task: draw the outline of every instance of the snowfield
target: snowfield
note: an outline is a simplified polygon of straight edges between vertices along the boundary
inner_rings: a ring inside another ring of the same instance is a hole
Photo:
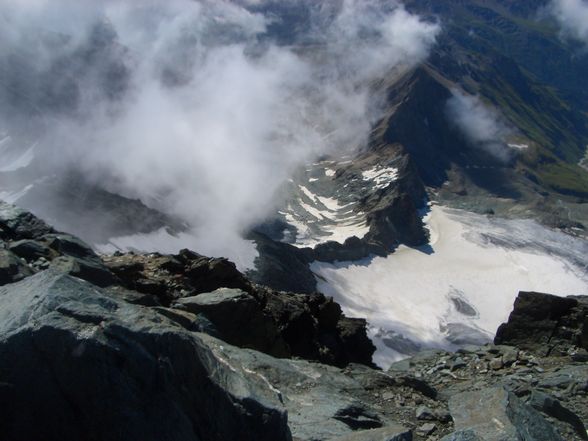
[[[317,278],[319,291],[334,297],[342,306],[347,316],[368,318],[370,326],[370,336],[377,347],[374,361],[383,368],[423,347],[454,349],[461,344],[490,341],[499,325],[507,319],[516,296],[520,290],[546,292],[558,295],[588,294],[588,246],[586,242],[546,228],[533,221],[494,219],[470,213],[433,206],[425,219],[431,234],[430,246],[417,249],[401,247],[386,258],[377,257],[355,262],[328,263],[314,262],[311,267]]]

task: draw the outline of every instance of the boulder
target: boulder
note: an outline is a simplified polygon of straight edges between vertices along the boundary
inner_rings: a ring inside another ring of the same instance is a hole
[[[580,347],[588,350],[588,298],[582,297],[558,297],[553,295],[533,292],[520,292],[515,301],[514,308],[509,317],[508,322],[501,325],[497,331],[494,343],[511,345],[543,355],[558,355],[567,353],[569,347]]]
[[[32,274],[32,270],[28,267],[26,263],[8,250],[0,249],[0,286],[18,281]]]
[[[49,269],[18,283],[0,287],[0,402],[11,404],[0,413],[0,439],[7,441],[121,440],[125,439],[189,441],[202,440],[241,440],[290,441],[291,437],[280,395],[260,376],[241,367],[237,359],[229,358],[221,352],[225,344],[203,334],[191,333],[151,308],[127,303],[84,281]]]
[[[290,355],[286,344],[282,338],[273,320],[265,315],[256,299],[247,293],[238,289],[220,288],[210,293],[205,293],[194,296],[178,299],[174,306],[194,314],[202,314],[210,321],[218,333],[218,337],[231,344],[243,347],[255,349],[279,357],[285,357]]]
[[[553,441],[562,440],[553,427],[535,410],[524,403],[512,393],[501,387],[491,387],[480,390],[456,394],[449,399],[450,412],[455,424],[455,428],[459,431],[468,430],[485,441]]]
[[[54,233],[53,228],[48,225],[43,221],[32,214],[13,205],[0,201],[0,228],[2,239],[16,240],[27,239],[36,239],[41,237],[46,234]]]
[[[43,239],[47,242],[49,247],[56,251],[61,255],[66,255],[82,259],[93,258],[97,258],[97,256],[91,247],[77,237],[67,234],[52,234],[50,235],[46,235]]]
[[[23,240],[12,242],[8,247],[9,250],[20,257],[28,261],[34,261],[40,258],[46,258],[50,256],[51,250],[40,242],[28,239],[23,239]]]
[[[100,287],[105,287],[114,284],[116,280],[115,276],[105,267],[99,259],[86,259],[69,256],[64,256],[56,258],[52,261],[50,266],[55,270],[80,278]]]

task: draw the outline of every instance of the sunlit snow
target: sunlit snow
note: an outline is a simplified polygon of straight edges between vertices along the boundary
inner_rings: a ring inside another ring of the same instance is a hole
[[[431,235],[431,246],[418,249],[402,247],[386,258],[377,257],[356,262],[330,263],[314,262],[311,267],[317,276],[318,289],[341,303],[346,314],[353,317],[366,317],[370,325],[370,335],[377,347],[375,362],[384,367],[407,355],[398,350],[398,342],[406,341],[418,348],[437,347],[453,349],[457,346],[448,340],[448,327],[457,326],[475,339],[492,338],[498,326],[507,319],[516,296],[520,290],[542,291],[559,295],[588,294],[588,277],[586,267],[587,243],[547,229],[534,222],[517,220],[494,222],[486,217],[434,206],[426,219]],[[384,341],[391,336],[396,338],[396,344]]]

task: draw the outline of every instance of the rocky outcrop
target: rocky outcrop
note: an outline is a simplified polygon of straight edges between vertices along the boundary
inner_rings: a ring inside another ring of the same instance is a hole
[[[531,292],[520,292],[514,304],[514,308],[507,323],[500,326],[495,337],[495,343],[515,345],[542,355],[566,355],[573,354],[588,361],[588,297],[570,297],[564,298],[546,294]]]
[[[269,388],[262,378],[242,368],[213,351],[202,337],[188,331],[150,308],[129,304],[110,292],[54,270],[47,270],[18,283],[0,288],[0,402],[11,404],[0,413],[0,438],[7,441],[26,440],[122,440],[129,439],[154,440],[291,440],[286,417],[278,392]]]
[[[173,320],[189,321],[192,329],[207,332],[235,345],[258,350],[279,357],[301,357],[341,366],[354,362],[371,365],[371,357],[375,349],[367,337],[365,320],[344,318],[338,305],[321,294],[295,294],[276,291],[251,282],[227,259],[206,257],[185,249],[175,255],[119,253],[112,256],[99,256],[86,244],[74,236],[58,232],[30,213],[8,204],[0,203],[0,222],[2,246],[6,249],[0,249],[0,285],[16,282],[48,268],[85,280],[97,286],[115,288],[119,295],[133,303],[161,308]],[[224,295],[226,289],[237,290],[237,296]],[[186,311],[190,317],[182,316],[180,310]]]
[[[342,315],[340,307],[322,294],[298,294],[277,291],[251,282],[237,270],[234,264],[225,259],[209,258],[184,249],[177,255],[159,255],[118,254],[103,257],[106,266],[117,276],[125,288],[154,296],[162,306],[171,306],[194,312],[206,317],[214,326],[214,334],[235,345],[256,349],[280,357],[296,356],[342,366],[352,362],[370,365],[375,348],[367,337],[365,321],[348,319]],[[224,297],[218,288],[230,288],[242,292],[232,298]],[[227,313],[232,319],[224,318]],[[206,297],[199,297],[207,292]]]

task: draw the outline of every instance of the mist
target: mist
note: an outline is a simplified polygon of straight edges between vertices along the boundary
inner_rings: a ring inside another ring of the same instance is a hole
[[[547,9],[550,14],[555,18],[562,29],[562,32],[565,37],[575,39],[588,45],[588,2],[585,0],[552,0]]]
[[[263,1],[241,2],[202,0],[81,2],[70,0],[0,1],[0,64],[3,74],[0,95],[0,131],[25,134],[37,143],[34,152],[35,178],[75,171],[89,182],[114,193],[141,200],[145,205],[181,219],[189,228],[180,238],[157,238],[155,248],[192,247],[205,254],[241,259],[244,233],[272,211],[277,190],[297,167],[321,155],[352,151],[365,143],[380,110],[370,95],[370,85],[394,68],[409,68],[425,60],[441,28],[407,12],[400,3],[354,0],[324,3],[330,7],[311,8],[312,27],[290,45],[278,44],[267,29],[282,18],[262,11]],[[149,237],[137,237],[137,247],[148,246]]]
[[[453,96],[448,100],[446,110],[449,121],[457,127],[472,147],[482,150],[490,154],[495,158],[505,163],[513,158],[515,152],[506,145],[506,139],[513,134],[513,130],[498,111],[488,106],[477,96],[467,95],[460,91],[452,90]]]

